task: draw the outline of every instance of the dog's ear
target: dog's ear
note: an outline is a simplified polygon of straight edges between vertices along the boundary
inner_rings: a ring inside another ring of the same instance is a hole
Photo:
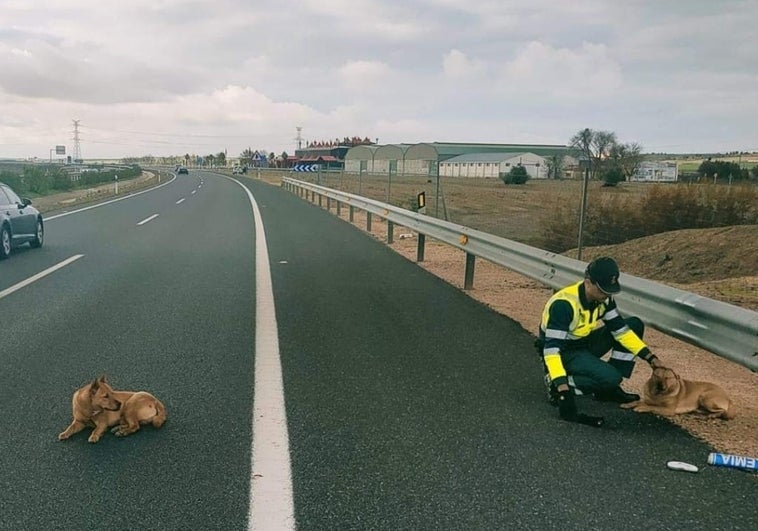
[[[89,390],[90,394],[93,394],[98,390],[100,382],[100,379],[96,379],[90,384],[90,388]]]

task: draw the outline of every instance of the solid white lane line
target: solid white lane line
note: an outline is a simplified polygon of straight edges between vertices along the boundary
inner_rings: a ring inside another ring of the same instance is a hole
[[[240,185],[246,192],[253,209],[256,239],[255,256],[256,278],[255,366],[252,457],[248,530],[295,530],[295,524],[288,429],[286,415],[276,316],[268,252],[263,224],[258,206],[250,190],[234,179],[229,179]]]
[[[61,262],[14,285],[0,292],[0,299],[1,299],[22,288],[46,276],[84,256],[80,254],[79,255],[75,255]]]
[[[176,178],[175,174],[172,179],[164,183],[151,188],[120,197],[107,201],[86,207],[44,218],[46,222],[55,219],[77,213],[101,207],[109,204],[127,199],[146,193],[150,192],[172,183]]]
[[[185,198],[182,198],[177,201],[176,202],[177,205],[180,204],[185,201]]]
[[[160,214],[155,214],[143,220],[136,224],[139,226],[143,225],[158,217],[159,215]]]

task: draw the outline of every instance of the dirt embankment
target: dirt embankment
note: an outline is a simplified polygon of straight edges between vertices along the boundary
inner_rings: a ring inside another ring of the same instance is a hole
[[[582,258],[587,259],[597,256],[608,255],[615,257],[622,271],[641,277],[653,280],[752,310],[758,311],[758,224],[706,229],[688,229],[669,232],[628,241],[617,245],[588,248]],[[576,258],[575,251],[566,254]]]

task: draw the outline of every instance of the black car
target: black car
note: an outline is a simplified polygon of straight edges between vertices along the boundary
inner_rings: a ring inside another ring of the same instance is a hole
[[[8,258],[12,249],[28,242],[32,248],[38,248],[42,246],[44,238],[44,222],[41,213],[35,208],[31,206],[31,200],[27,198],[22,199],[8,186],[0,181],[0,259]]]
[[[177,170],[177,175],[180,174],[188,174],[188,170],[186,167],[182,166],[180,166]]]

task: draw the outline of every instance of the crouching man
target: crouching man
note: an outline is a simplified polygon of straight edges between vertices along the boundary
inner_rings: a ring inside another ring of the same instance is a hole
[[[638,395],[624,391],[620,386],[623,379],[631,376],[636,356],[642,358],[655,368],[661,364],[642,340],[645,324],[637,317],[623,318],[612,296],[620,291],[618,264],[610,257],[601,257],[591,262],[586,269],[584,279],[560,290],[547,301],[542,315],[538,343],[541,348],[546,374],[545,379],[551,403],[558,405],[561,419],[599,427],[604,422],[602,418],[578,414],[574,398],[576,394],[593,394],[596,400],[623,404],[640,399]],[[600,358],[610,350],[612,355],[607,363]]]

